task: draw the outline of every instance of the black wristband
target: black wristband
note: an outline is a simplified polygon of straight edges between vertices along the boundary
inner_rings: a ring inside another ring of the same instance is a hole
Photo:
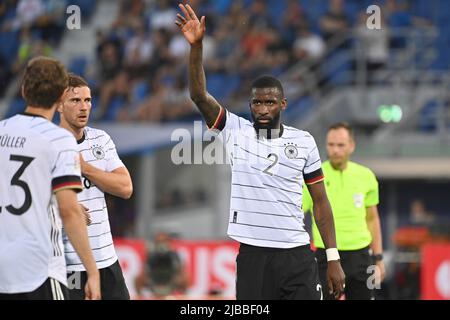
[[[383,254],[376,254],[372,256],[375,261],[379,261],[383,260]]]

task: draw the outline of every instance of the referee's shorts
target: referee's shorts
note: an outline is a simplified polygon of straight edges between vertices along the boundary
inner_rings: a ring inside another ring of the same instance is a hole
[[[236,296],[237,300],[318,300],[322,299],[322,290],[319,279],[317,263],[314,254],[308,245],[287,249],[260,247],[253,246],[241,243],[236,262],[237,262]]]
[[[67,287],[62,284],[58,281],[52,278],[48,278],[40,287],[35,290],[31,292],[14,294],[6,294],[0,293],[0,300],[68,300],[68,291]]]

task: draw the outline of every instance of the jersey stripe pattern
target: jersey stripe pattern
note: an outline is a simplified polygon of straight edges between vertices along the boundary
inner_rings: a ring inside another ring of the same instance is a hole
[[[219,136],[224,142],[231,166],[232,172],[232,179],[228,235],[237,241],[255,246],[281,248],[289,248],[310,244],[310,238],[304,227],[304,215],[302,209],[302,186],[304,182],[313,184],[323,180],[320,157],[314,138],[307,132],[287,126],[283,126],[281,137],[273,139],[268,139],[263,136],[258,136],[251,122],[230,112],[226,111],[224,128]]]
[[[88,227],[88,232],[89,240],[98,269],[107,268],[118,260],[114,247],[108,215],[108,212],[104,193],[91,181],[87,177],[82,177],[83,190],[78,196],[79,202],[87,208],[92,222]],[[78,143],[78,149],[85,161],[91,165],[106,172],[110,172],[116,169],[124,166],[117,153],[115,145],[110,136],[102,130],[86,127],[84,131],[83,137]],[[66,236],[64,236],[64,246],[67,263],[67,269],[69,272],[78,271],[85,271],[83,264]]]
[[[65,258],[63,254],[62,231],[62,223],[57,208],[54,192],[68,188],[81,191],[80,169],[79,156],[75,139],[71,133],[42,117],[26,114],[22,114],[0,121],[0,165],[2,172],[2,179],[0,179],[0,293],[22,293],[34,291],[50,277],[67,286]]]

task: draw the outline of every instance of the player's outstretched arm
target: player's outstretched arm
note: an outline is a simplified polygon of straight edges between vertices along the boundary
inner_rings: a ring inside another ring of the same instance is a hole
[[[100,282],[100,278],[88,239],[87,228],[79,205],[77,201],[77,197],[75,191],[71,189],[64,189],[56,192],[56,197],[59,208],[60,214],[64,227],[69,239],[86,269],[88,276],[88,281],[85,288],[86,294],[86,299],[93,300],[101,299]]]
[[[214,97],[207,92],[206,85],[206,79],[203,67],[203,46],[202,42],[206,27],[206,23],[204,15],[199,20],[194,11],[189,4],[179,4],[179,7],[184,15],[178,14],[175,23],[179,28],[190,45],[189,69],[189,88],[191,98],[197,106],[204,118],[208,127],[212,128],[221,111],[221,107]]]
[[[315,221],[326,248],[336,248],[336,240],[333,216],[330,204],[328,199],[323,181],[321,181],[307,186],[312,198],[314,210],[313,211]],[[332,294],[337,298],[343,293],[345,285],[345,275],[340,264],[340,260],[332,260],[328,262],[328,271],[327,269],[328,286],[331,294]]]

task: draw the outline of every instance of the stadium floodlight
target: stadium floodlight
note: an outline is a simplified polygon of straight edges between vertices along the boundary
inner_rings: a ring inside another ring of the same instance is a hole
[[[395,104],[391,105],[380,105],[378,108],[378,115],[381,121],[385,123],[392,123],[390,122],[396,123],[400,122],[402,118],[403,114],[402,108],[398,105]]]

